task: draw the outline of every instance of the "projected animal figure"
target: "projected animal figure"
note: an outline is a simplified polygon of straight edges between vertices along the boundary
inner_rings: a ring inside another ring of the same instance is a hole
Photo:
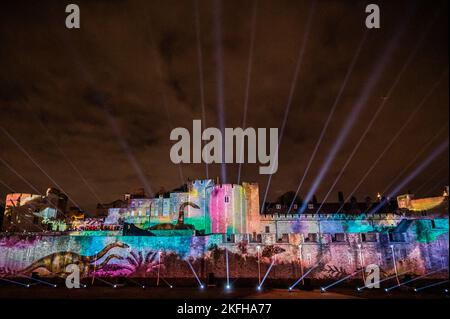
[[[194,208],[199,209],[200,207],[194,203],[190,202],[185,202],[180,205],[179,209],[177,222],[175,225],[170,223],[164,223],[158,224],[149,228],[151,230],[163,230],[184,229],[193,229],[193,225],[184,224],[185,214],[184,209],[188,206],[190,206]]]
[[[43,268],[52,273],[61,276],[67,275],[66,271],[66,267],[71,264],[75,264],[79,267],[81,275],[87,275],[91,267],[95,267],[96,270],[103,268],[111,259],[123,259],[122,257],[114,254],[107,256],[104,261],[97,265],[96,262],[107,254],[112,249],[116,247],[121,248],[128,248],[129,246],[120,242],[116,242],[108,245],[95,255],[89,256],[85,256],[72,252],[68,252],[66,251],[53,253],[42,258],[32,263],[32,264],[18,273],[23,274],[29,274],[38,269]]]

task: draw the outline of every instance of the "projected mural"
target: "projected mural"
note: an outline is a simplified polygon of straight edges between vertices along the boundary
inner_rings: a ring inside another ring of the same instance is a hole
[[[0,277],[30,276],[34,274],[51,277],[63,277],[67,275],[67,265],[78,264],[82,277],[154,277],[157,273],[169,278],[205,278],[212,273],[218,278],[257,278],[259,269],[270,269],[266,277],[270,279],[293,279],[308,271],[310,278],[321,279],[342,278],[370,264],[377,264],[384,275],[391,275],[397,270],[420,275],[448,265],[448,213],[446,209],[447,198],[417,200],[422,206],[430,204],[438,210],[418,214],[409,198],[400,198],[402,204],[412,206],[411,210],[402,206],[398,211],[369,214],[362,210],[351,214],[336,213],[316,214],[315,206],[303,214],[282,213],[282,208],[275,208],[278,213],[260,214],[258,185],[253,183],[233,184],[217,184],[212,180],[197,180],[189,183],[186,191],[173,192],[154,198],[130,198],[126,207],[110,208],[106,218],[76,218],[72,220],[60,215],[50,200],[52,191],[45,196],[26,194],[8,194],[7,219],[11,219],[7,232],[0,234]],[[26,219],[28,215],[54,225],[61,225],[62,232],[48,233],[37,231],[16,233],[12,227],[23,226],[13,219]],[[448,276],[444,273],[435,273],[436,277]]]

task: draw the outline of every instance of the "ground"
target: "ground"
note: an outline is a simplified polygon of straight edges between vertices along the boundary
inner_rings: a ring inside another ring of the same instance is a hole
[[[388,297],[391,299],[437,299],[448,298],[448,293],[444,293],[444,287],[418,293],[411,290],[399,290],[391,292],[388,294],[381,289],[362,292],[344,288],[337,288],[325,293],[321,293],[319,289],[310,291],[296,290],[290,292],[286,289],[269,289],[261,291],[256,291],[256,289],[244,288],[238,288],[227,291],[221,288],[189,288],[148,287],[144,288],[136,286],[122,286],[117,288],[102,286],[88,286],[87,288],[73,289],[68,289],[65,287],[59,287],[55,288],[43,286],[33,285],[29,288],[14,286],[3,286],[0,286],[0,299],[64,299],[68,298],[73,299],[185,299],[301,299],[384,299]]]

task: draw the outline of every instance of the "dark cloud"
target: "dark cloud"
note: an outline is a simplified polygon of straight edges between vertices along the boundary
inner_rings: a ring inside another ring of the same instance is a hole
[[[170,161],[170,129],[180,126],[190,128],[193,120],[202,117],[195,20],[194,1],[78,1],[82,17],[80,30],[67,30],[64,26],[66,1],[4,1],[0,15],[0,123],[76,201],[89,208],[95,207],[95,198],[64,158],[61,151],[71,160],[102,199],[110,202],[131,189],[143,186],[124,150],[123,140],[154,190],[176,188],[181,182],[181,174],[186,178],[205,177],[205,164],[182,165],[182,171]],[[278,171],[272,180],[269,199],[297,187],[356,50],[364,32],[365,1],[318,1],[308,40],[303,44],[302,37],[311,1],[259,0],[249,94],[247,125],[254,127],[281,127],[300,46],[305,45],[305,53],[280,150]],[[417,8],[388,63],[343,146],[317,192],[319,200],[326,193],[364,131],[426,27],[434,20],[422,44],[386,104],[334,191],[350,192],[448,66],[448,2],[415,1]],[[370,31],[301,192],[303,196],[311,184],[365,85],[373,75],[371,71],[411,5],[410,1],[379,1],[382,12],[382,29]],[[253,1],[227,1],[222,2],[222,43],[223,47],[225,126],[238,127],[242,122],[250,44]],[[359,189],[356,195],[360,198],[384,188],[390,181],[422,148],[448,120],[448,74]],[[199,0],[199,15],[207,126],[218,126],[213,1]],[[43,191],[52,184],[4,134],[0,131],[0,155],[35,186]],[[448,182],[447,153],[437,159],[405,188],[413,190],[426,182],[436,170],[443,170],[434,183],[438,186]],[[32,191],[16,176],[2,165],[0,179],[16,190]],[[258,174],[258,165],[243,165],[242,179],[259,182],[263,191],[268,177]],[[419,158],[416,165],[449,134],[447,129]],[[238,165],[227,165],[228,181],[236,182]],[[210,176],[220,176],[220,165],[210,165]],[[0,184],[0,198],[9,190]],[[110,115],[119,129],[113,130]]]

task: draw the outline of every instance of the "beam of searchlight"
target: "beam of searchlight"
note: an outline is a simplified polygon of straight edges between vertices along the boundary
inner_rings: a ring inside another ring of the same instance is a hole
[[[404,285],[418,280],[424,278],[428,276],[442,271],[448,268],[445,267],[434,271],[432,271],[430,272],[420,276],[406,281],[390,287],[385,289],[386,292],[388,292],[399,287]]]
[[[81,180],[82,181],[93,196],[99,203],[103,202],[93,188],[88,182],[76,165],[74,163],[67,155],[62,149],[59,145],[59,144],[55,138],[51,133],[47,127],[38,116],[34,114],[33,109],[29,108],[30,112],[33,114],[37,121],[46,133],[50,138],[55,146],[55,147],[61,155],[71,167],[77,174]]]
[[[54,184],[58,189],[62,191],[75,206],[80,207],[68,194],[48,173],[43,169],[40,165],[24,148],[8,131],[1,126],[0,125],[0,130],[21,150],[36,167]]]
[[[105,105],[104,110],[110,125],[116,137],[119,144],[126,155],[135,172],[141,183],[142,183],[147,194],[147,196],[151,196],[153,193],[153,191],[142,170],[142,169],[125,139],[122,134],[118,124],[113,116],[110,112],[109,107]]]
[[[4,165],[20,179],[29,187],[35,192],[40,195],[42,196],[42,193],[32,184],[26,179],[10,165],[9,164],[7,161],[0,157],[0,162]]]
[[[436,179],[439,175],[443,173],[448,166],[446,163],[445,165],[437,170],[423,183],[414,191],[415,194],[419,194],[428,184]]]
[[[277,157],[284,133],[285,128],[287,121],[289,112],[291,107],[292,101],[297,83],[298,78],[302,64],[303,59],[306,47],[306,43],[308,39],[312,22],[312,18],[314,14],[316,7],[316,0],[313,0],[311,6],[308,16],[303,37],[296,64],[293,79],[291,85],[287,103],[286,105],[283,119],[278,140],[278,145],[276,149],[275,157]],[[261,208],[261,212],[264,212],[266,199],[269,191],[272,178],[274,174],[270,174],[268,180],[264,194],[262,203]]]
[[[365,85],[362,92],[353,106],[348,116],[325,161],[322,165],[305,198],[300,209],[300,215],[306,210],[308,203],[309,203],[335,158],[338,152],[341,148],[356,121],[367,102],[374,88],[378,82],[393,52],[397,46],[400,35],[402,34],[410,17],[412,12],[410,11],[405,20],[397,31],[392,37],[372,70],[371,75]]]
[[[337,106],[339,104],[340,100],[351,74],[352,74],[354,67],[359,56],[364,43],[365,43],[367,36],[367,30],[364,34],[362,39],[359,44],[355,54],[350,64],[342,84],[330,111],[327,118],[325,123],[322,129],[313,151],[307,164],[307,166],[299,183],[292,201],[290,205],[288,211],[288,215],[291,211],[305,179],[307,175],[321,143],[324,137],[326,131],[332,119]]]
[[[226,120],[224,101],[224,67],[223,56],[222,33],[222,0],[213,0],[213,27],[215,46],[214,56],[216,69],[216,101],[218,118],[219,122],[219,127],[223,137],[225,135],[225,118]],[[225,155],[222,151],[221,170],[221,183],[227,183],[227,169],[225,161]]]
[[[414,157],[392,180],[382,191],[381,194],[383,194],[390,190],[390,189],[408,169],[410,169],[416,161],[426,150],[445,130],[448,127],[448,123],[447,123],[442,127],[438,131],[421,149]]]
[[[37,194],[43,197],[44,195],[32,184],[26,179],[18,172],[7,162],[2,158],[0,156],[0,162],[4,165],[21,180]],[[49,205],[57,210],[59,209],[50,201],[48,201],[48,203]],[[62,211],[61,212],[65,217],[67,217]]]
[[[14,193],[15,193],[15,191],[12,187],[7,184],[2,180],[0,178],[0,184],[2,185],[10,191]]]
[[[415,292],[418,292],[425,289],[437,286],[442,285],[449,282],[448,278],[447,280],[445,280],[438,282],[426,285],[427,286],[424,286],[417,288],[414,289]]]
[[[442,80],[447,73],[448,70],[446,70],[439,79],[421,101],[417,107],[410,114],[407,119],[386,146],[362,177],[359,181],[355,187],[347,197],[339,210],[340,211],[345,203],[349,200],[358,189],[384,156],[396,141],[406,128],[408,125],[422,108],[425,104],[428,99],[439,85]]]
[[[368,213],[370,215],[376,213],[380,209],[387,203],[388,199],[396,194],[406,185],[414,178],[420,173],[438,156],[448,148],[449,144],[448,138],[444,143],[440,144],[418,167],[408,176],[400,183],[394,188],[392,192],[388,193],[390,194]]]
[[[445,182],[448,182],[448,176],[446,176],[438,181],[434,186],[430,186],[431,188],[423,194],[427,197],[430,196],[434,194],[440,189],[440,190],[444,189],[444,185],[449,185]]]
[[[322,202],[316,212],[318,213],[326,201],[336,185],[337,184],[356,153],[377,119],[383,110],[387,100],[383,98],[376,111],[372,116],[370,121],[366,127],[363,133],[360,137],[340,171],[322,201]],[[406,61],[401,68],[394,81],[387,93],[386,96],[390,98],[405,72],[406,71],[416,55],[417,52],[422,45],[428,33],[429,28],[427,28],[427,31],[423,33],[419,40],[416,44],[414,48],[410,53]],[[431,23],[429,26],[433,25]]]
[[[165,82],[162,70],[161,65],[160,59],[154,42],[154,37],[151,28],[149,28],[148,31],[150,35],[150,40],[151,44],[155,70],[160,80],[160,84]],[[169,106],[167,102],[167,98],[164,86],[162,84],[160,88],[162,103],[164,109],[166,117],[168,129],[169,133],[172,130],[173,126],[171,118]],[[180,163],[177,165],[180,181],[182,185],[186,182],[184,177],[182,163]]]
[[[206,115],[205,102],[204,83],[203,60],[202,44],[201,40],[200,23],[200,18],[198,0],[194,0],[195,26],[196,33],[197,51],[197,56],[198,68],[199,78],[200,100],[202,116],[202,122],[206,127]],[[209,164],[205,161],[205,173],[206,179],[209,179]]]
[[[248,104],[249,98],[251,77],[253,60],[254,43],[255,41],[256,28],[257,10],[258,0],[254,0],[253,6],[251,28],[251,34],[249,55],[248,59],[247,72],[247,76],[245,92],[244,106],[242,124],[242,129],[244,130],[246,126],[248,109]],[[239,161],[237,182],[238,186],[240,184],[242,165],[244,153],[244,143],[241,143],[241,160]]]

